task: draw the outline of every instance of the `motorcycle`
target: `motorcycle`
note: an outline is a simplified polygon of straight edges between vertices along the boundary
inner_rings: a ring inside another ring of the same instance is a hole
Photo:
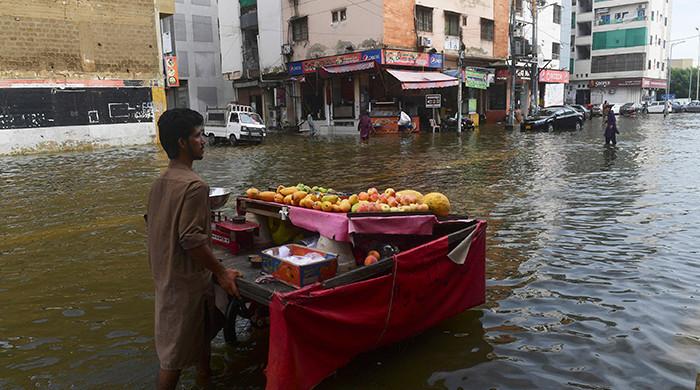
[[[441,127],[442,130],[457,130],[458,124],[457,116],[452,117],[448,117],[443,120]],[[473,121],[467,116],[462,116],[462,130],[473,130],[475,127]]]

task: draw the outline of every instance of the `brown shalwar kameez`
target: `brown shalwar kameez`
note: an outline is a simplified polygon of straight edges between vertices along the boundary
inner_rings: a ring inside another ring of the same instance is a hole
[[[204,349],[221,327],[221,314],[214,306],[212,275],[202,264],[187,255],[186,250],[210,244],[210,224],[209,187],[190,167],[172,160],[170,165],[153,184],[148,198],[147,227],[149,260],[155,284],[155,344],[161,368],[170,370],[181,369],[194,365],[201,359]]]

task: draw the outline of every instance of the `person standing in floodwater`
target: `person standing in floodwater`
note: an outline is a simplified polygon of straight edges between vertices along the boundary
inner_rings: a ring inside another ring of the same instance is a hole
[[[605,139],[605,144],[609,145],[611,142],[613,146],[616,145],[616,134],[619,134],[616,123],[616,118],[611,106],[609,106],[607,117],[605,121],[605,133],[604,131]]]
[[[368,141],[372,128],[372,124],[369,115],[367,111],[363,111],[360,117],[358,124],[358,130],[360,133],[360,137],[362,141]]]

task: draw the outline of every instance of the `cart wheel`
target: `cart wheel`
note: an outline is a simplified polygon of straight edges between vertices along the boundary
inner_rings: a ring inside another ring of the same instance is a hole
[[[252,338],[253,324],[250,319],[254,312],[251,302],[244,302],[234,297],[230,297],[229,303],[227,307],[225,315],[224,334],[224,338],[227,344],[231,346],[234,346],[241,342],[244,342]]]

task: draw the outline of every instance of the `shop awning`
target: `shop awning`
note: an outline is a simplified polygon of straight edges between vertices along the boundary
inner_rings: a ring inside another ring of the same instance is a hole
[[[457,78],[438,72],[427,72],[404,70],[390,69],[386,69],[387,72],[401,82],[401,87],[404,89],[418,89],[441,88],[457,86],[459,82]]]
[[[377,68],[377,63],[374,59],[360,62],[348,64],[334,65],[330,65],[321,67],[320,72],[322,77],[329,77],[331,76],[368,70],[372,70]]]

